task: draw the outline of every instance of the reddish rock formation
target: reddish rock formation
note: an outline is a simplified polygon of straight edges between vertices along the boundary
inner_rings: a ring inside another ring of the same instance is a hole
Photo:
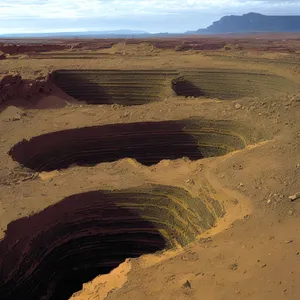
[[[23,98],[28,99],[32,96],[39,93],[44,93],[48,94],[52,91],[52,86],[51,73],[47,76],[43,77],[39,77],[34,80],[28,80],[24,79],[18,74],[14,75],[8,75],[3,78],[0,82],[0,103],[7,101],[13,98]]]

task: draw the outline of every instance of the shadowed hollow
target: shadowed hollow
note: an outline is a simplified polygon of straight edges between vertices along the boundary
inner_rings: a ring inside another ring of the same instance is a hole
[[[54,72],[53,77],[55,84],[66,93],[76,99],[84,101],[89,104],[109,104],[132,105],[139,105],[161,100],[166,96],[171,95],[171,81],[179,73],[175,70],[137,70],[133,71],[127,70],[59,70]]]
[[[117,104],[126,106],[135,105],[140,105],[162,100],[173,95],[188,97],[197,97],[216,98],[225,100],[236,99],[249,96],[267,96],[299,90],[299,85],[292,81],[286,78],[272,74],[250,71],[246,72],[241,70],[223,69],[199,69],[188,70],[163,69],[151,70],[58,70],[53,73],[53,82],[68,95],[78,100],[84,101],[88,104]]]
[[[180,72],[182,75],[172,81],[172,87],[178,96],[185,96],[215,98],[226,100],[238,99],[242,97],[264,97],[281,93],[296,91],[299,89],[299,85],[292,81],[286,78],[272,74],[264,73],[249,72],[227,69],[198,69],[196,70],[188,70]]]
[[[182,189],[173,187],[157,185],[152,185],[133,189],[117,191],[96,191],[70,196],[58,203],[33,216],[20,219],[9,224],[5,237],[0,244],[0,288],[1,300],[23,300],[26,294],[26,299],[39,300],[67,300],[73,293],[82,289],[82,284],[91,280],[100,274],[106,274],[116,267],[126,259],[178,246],[183,246],[194,240],[196,236],[213,226],[216,220],[224,214],[223,209],[219,202],[213,199],[204,191],[200,198],[193,198],[189,193]]]
[[[24,140],[14,146],[9,153],[12,158],[24,166],[39,172],[67,168],[71,165],[90,166],[103,162],[110,162],[125,158],[132,158],[145,165],[149,166],[155,164],[164,159],[175,159],[186,157],[192,160],[222,155],[232,151],[241,149],[250,143],[254,143],[262,139],[261,134],[242,124],[231,121],[214,121],[199,119],[185,119],[187,120],[152,122],[145,122],[87,127],[50,133],[34,137],[28,141]]]

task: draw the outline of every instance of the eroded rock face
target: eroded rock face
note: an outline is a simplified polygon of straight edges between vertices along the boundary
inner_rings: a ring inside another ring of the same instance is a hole
[[[7,101],[14,98],[22,98],[29,99],[30,97],[39,93],[43,93],[50,94],[53,85],[52,82],[52,75],[50,74],[44,77],[39,77],[34,80],[28,80],[24,79],[18,74],[14,75],[10,75],[4,76],[0,82],[0,103]]]
[[[197,235],[210,228],[215,224],[216,219],[224,214],[222,206],[208,195],[204,194],[199,198],[193,198],[189,193],[182,189],[173,187],[157,185],[151,185],[138,188],[118,191],[95,191],[71,196],[35,215],[12,222],[8,225],[5,237],[0,244],[0,290],[1,300],[22,300],[26,299],[37,300],[66,300],[75,292],[81,289],[83,283],[91,280],[100,274],[108,273],[127,258],[137,257],[146,253],[151,253],[178,245],[184,246],[194,240]]]

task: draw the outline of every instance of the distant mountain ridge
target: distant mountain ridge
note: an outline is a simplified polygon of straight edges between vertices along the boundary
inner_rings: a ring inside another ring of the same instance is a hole
[[[22,33],[4,34],[0,34],[0,38],[22,38],[35,37],[39,38],[48,37],[117,37],[122,36],[120,37],[132,36],[149,35],[151,34],[145,31],[120,29],[121,30],[99,31],[94,31],[72,32],[60,32],[38,33]]]
[[[0,34],[0,38],[70,38],[136,38],[163,37],[176,37],[199,34],[211,34],[244,33],[261,33],[276,32],[280,33],[285,32],[300,32],[300,16],[269,16],[257,13],[251,12],[240,16],[235,15],[225,16],[211,25],[204,29],[200,29],[196,31],[188,31],[184,33],[170,33],[166,32],[156,33],[149,33],[145,31],[120,29],[121,30],[99,31],[73,32],[62,32],[40,33],[24,33],[4,34]]]
[[[240,16],[233,15],[229,16],[223,16],[220,20],[215,22],[210,26],[205,29],[200,29],[194,33],[203,34],[211,34],[234,33],[239,33],[272,32],[300,32],[300,16],[269,16],[251,12]]]

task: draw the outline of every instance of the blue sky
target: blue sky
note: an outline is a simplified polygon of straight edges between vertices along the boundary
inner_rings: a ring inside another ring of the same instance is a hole
[[[121,29],[144,30],[150,32],[182,32],[206,27],[216,20],[225,15],[232,14],[238,15],[249,12],[257,12],[272,15],[300,15],[300,1],[260,0],[251,1],[246,0],[136,0],[34,0],[0,0],[0,33],[51,32],[112,30]]]

